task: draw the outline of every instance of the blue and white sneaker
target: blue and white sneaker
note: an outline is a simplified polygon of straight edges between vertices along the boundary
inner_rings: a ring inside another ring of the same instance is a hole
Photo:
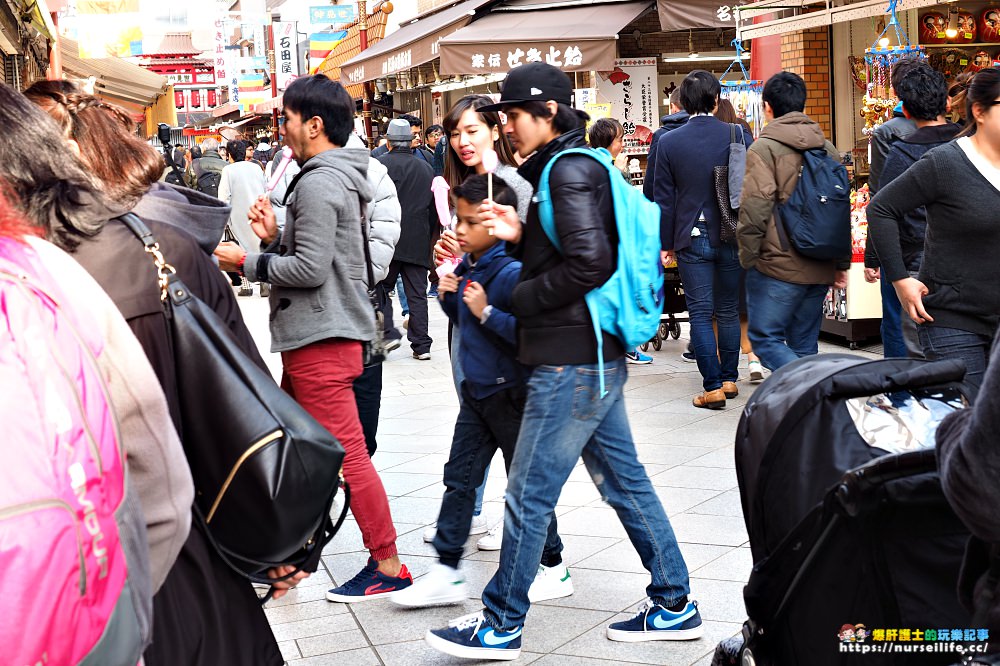
[[[693,640],[701,637],[703,633],[702,620],[698,611],[696,602],[689,601],[683,610],[675,613],[662,605],[648,599],[639,606],[637,614],[629,620],[613,623],[607,628],[607,636],[610,640],[624,642],[639,642],[659,640]]]
[[[625,353],[627,363],[632,364],[651,364],[653,361],[653,357],[643,353],[636,349]]]
[[[515,660],[520,656],[522,627],[509,632],[497,631],[485,623],[483,613],[481,611],[455,619],[445,629],[429,630],[424,639],[430,646],[443,653],[462,658],[485,660]]]

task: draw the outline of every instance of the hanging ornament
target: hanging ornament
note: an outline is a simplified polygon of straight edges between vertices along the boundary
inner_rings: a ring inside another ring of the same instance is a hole
[[[923,47],[911,45],[908,37],[899,23],[896,8],[898,0],[891,0],[887,12],[890,16],[888,23],[865,54],[865,61],[867,68],[867,87],[862,102],[861,116],[865,118],[865,126],[861,132],[869,137],[874,129],[890,118],[897,102],[891,90],[890,75],[892,64],[904,58],[927,58]],[[896,39],[896,46],[891,45],[890,28]],[[925,29],[925,16],[921,21],[921,35]],[[941,30],[944,30],[944,17],[939,14],[941,21]],[[933,19],[928,25],[937,26],[937,18]]]

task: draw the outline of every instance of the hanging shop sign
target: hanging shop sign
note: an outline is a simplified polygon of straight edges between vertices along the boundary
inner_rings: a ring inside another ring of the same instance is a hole
[[[299,76],[299,64],[297,54],[296,22],[276,22],[273,24],[275,47],[274,47],[276,62],[276,81],[278,90],[285,90],[291,82]]]
[[[611,116],[619,120],[624,128],[626,137],[636,136],[640,141],[658,127],[659,105],[657,86],[657,61],[653,58],[615,60],[613,70],[606,72],[598,72],[597,96],[600,102],[610,103],[612,110]]]
[[[356,20],[356,8],[352,5],[328,5],[324,6],[310,6],[309,11],[310,23],[324,25],[336,25],[350,23]]]

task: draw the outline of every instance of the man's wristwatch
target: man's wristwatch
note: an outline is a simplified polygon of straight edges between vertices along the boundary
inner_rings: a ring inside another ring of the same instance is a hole
[[[480,323],[485,324],[488,319],[491,315],[493,310],[493,305],[486,305],[483,310],[480,317]]]

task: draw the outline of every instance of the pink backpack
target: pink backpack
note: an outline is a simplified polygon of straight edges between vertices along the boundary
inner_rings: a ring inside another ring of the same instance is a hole
[[[125,458],[108,394],[97,363],[104,344],[97,325],[86,316],[87,303],[73,303],[64,296],[31,247],[10,239],[0,239],[0,423],[3,429],[0,445],[0,607],[4,620],[0,625],[0,642],[4,663],[26,666],[57,666],[79,664],[136,666],[149,639],[152,605],[144,519],[133,492],[128,492]]]

